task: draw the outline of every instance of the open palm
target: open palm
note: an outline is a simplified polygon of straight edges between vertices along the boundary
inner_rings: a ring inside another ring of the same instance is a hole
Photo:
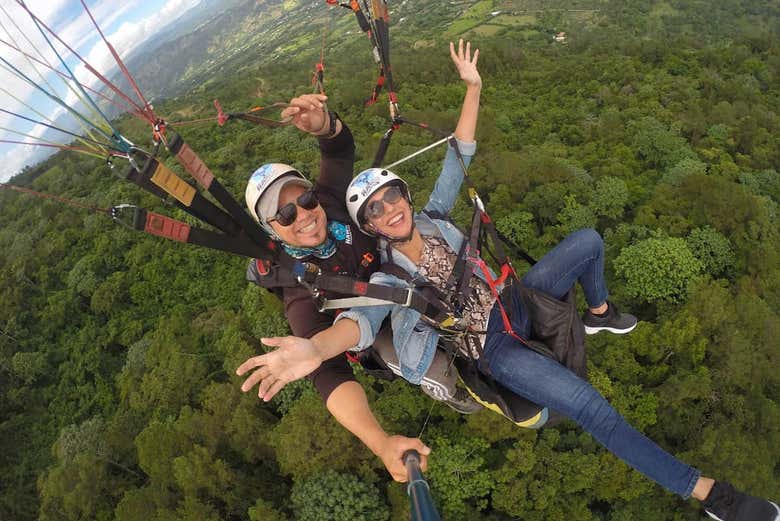
[[[450,49],[451,57],[459,73],[462,80],[469,86],[481,87],[482,82],[480,75],[477,69],[477,63],[479,55],[479,49],[476,49],[472,56],[470,42],[465,42],[465,49],[463,38],[458,41],[458,48],[456,52],[453,42],[450,42]]]

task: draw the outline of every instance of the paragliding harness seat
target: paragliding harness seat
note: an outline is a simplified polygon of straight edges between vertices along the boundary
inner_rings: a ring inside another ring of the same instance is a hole
[[[573,287],[562,301],[540,291],[530,288],[513,279],[502,291],[497,302],[505,309],[501,301],[508,302],[512,297],[511,292],[518,292],[525,311],[529,316],[533,338],[526,339],[518,336],[506,321],[504,334],[509,334],[519,339],[524,346],[565,366],[581,377],[586,378],[586,363],[584,347],[584,328],[576,308],[576,293]],[[475,400],[485,407],[501,414],[519,426],[536,428],[550,424],[559,418],[551,411],[546,422],[541,422],[544,408],[506,389],[478,366],[478,360],[467,356],[462,350],[458,350],[450,341],[442,339],[438,346],[452,357],[462,383]],[[416,285],[410,274],[397,264],[383,264],[379,270]],[[438,289],[425,283],[415,286],[419,291],[441,293]],[[423,315],[423,321],[434,327],[442,329],[442,324]],[[480,341],[473,333],[464,332],[471,343]]]

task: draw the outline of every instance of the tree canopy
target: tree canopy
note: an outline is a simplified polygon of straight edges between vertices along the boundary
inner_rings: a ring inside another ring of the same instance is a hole
[[[425,4],[414,17],[392,19],[393,63],[403,113],[441,128],[454,126],[463,91],[448,61],[445,42],[463,35],[479,46],[485,89],[472,173],[499,228],[538,258],[572,229],[590,225],[605,237],[611,298],[640,317],[639,327],[628,337],[588,337],[589,379],[633,425],[686,462],[759,495],[779,497],[780,485],[780,119],[780,12],[774,2],[717,1],[553,2],[486,0]],[[177,520],[408,519],[404,487],[391,481],[379,460],[333,420],[308,383],[298,383],[267,404],[241,392],[236,365],[262,350],[260,336],[286,332],[282,307],[273,295],[245,283],[246,259],[137,234],[95,214],[2,191],[0,195],[0,509],[1,519],[160,521]],[[493,412],[461,417],[404,382],[377,381],[358,372],[378,418],[389,432],[421,437],[433,447],[428,475],[437,503],[447,520],[694,520],[699,513],[620,462],[569,421],[539,432],[519,430]],[[209,117],[214,97],[227,107],[247,107],[309,91],[308,72],[319,56],[318,32],[309,26],[306,38],[289,40],[279,56],[259,56],[226,37],[224,44],[243,49],[209,78],[177,96],[156,101],[156,111],[174,116]],[[290,128],[272,130],[240,122],[182,128],[183,136],[237,198],[249,174],[261,163],[279,161],[316,173],[319,153],[313,140]],[[366,43],[346,10],[333,25],[353,34],[327,44],[329,104],[356,134],[360,168],[368,165],[388,123],[385,105],[361,106],[377,74]],[[103,162],[63,152],[17,175],[13,183],[103,206],[129,202],[185,220],[185,215],[109,175]],[[443,152],[436,150],[400,167],[420,208],[433,187]],[[404,127],[396,135],[387,158],[390,162],[428,143],[432,136]],[[134,142],[148,143],[149,129],[123,115],[117,123]],[[468,207],[460,200],[454,215],[467,220]],[[551,40],[552,32],[566,32],[566,43]]]

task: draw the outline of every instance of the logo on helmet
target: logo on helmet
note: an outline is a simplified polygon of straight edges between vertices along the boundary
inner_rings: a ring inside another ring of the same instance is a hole
[[[371,193],[372,193],[376,186],[380,184],[381,180],[379,179],[370,172],[367,172],[360,175],[353,181],[353,185],[356,189],[360,191],[361,197],[365,198]]]
[[[271,174],[273,169],[273,165],[269,164],[263,165],[254,172],[250,178],[250,183],[255,183],[260,187],[264,183],[266,178]]]

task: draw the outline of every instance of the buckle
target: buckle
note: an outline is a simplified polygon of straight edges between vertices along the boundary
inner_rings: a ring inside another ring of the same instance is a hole
[[[412,288],[408,288],[407,291],[407,295],[406,302],[402,305],[405,307],[410,307],[412,301],[414,289]]]

